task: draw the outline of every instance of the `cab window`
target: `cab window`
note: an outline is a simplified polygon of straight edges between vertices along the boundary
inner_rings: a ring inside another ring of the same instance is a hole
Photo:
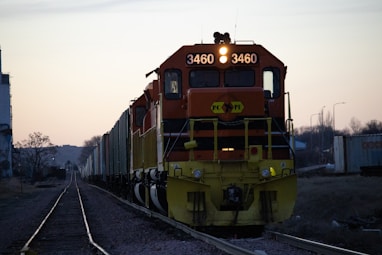
[[[164,89],[165,97],[169,99],[179,99],[181,98],[182,82],[181,75],[181,71],[177,69],[173,69],[169,70],[166,70],[164,74]]]
[[[219,73],[217,70],[213,70],[213,69],[208,70],[202,69],[204,70],[194,70],[190,71],[189,78],[190,87],[193,88],[216,87],[220,86],[219,85]]]
[[[273,67],[270,67],[263,69],[263,87],[266,98],[276,98],[280,96],[280,89],[281,91],[280,84],[280,70],[277,68]]]
[[[233,69],[231,70],[226,70],[224,74],[225,78],[225,82],[224,85],[226,87],[251,87],[255,85],[255,75],[254,70],[248,70],[242,69],[244,70],[237,69]]]

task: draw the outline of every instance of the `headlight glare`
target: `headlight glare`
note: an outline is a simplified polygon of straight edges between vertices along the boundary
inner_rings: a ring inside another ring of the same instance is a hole
[[[219,59],[220,63],[225,64],[226,63],[228,59],[227,56],[220,56]]]
[[[220,55],[226,55],[228,51],[227,47],[224,46],[220,48],[219,51]]]

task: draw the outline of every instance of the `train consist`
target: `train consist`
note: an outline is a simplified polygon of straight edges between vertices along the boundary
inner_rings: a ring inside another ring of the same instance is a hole
[[[122,114],[110,131],[104,134],[82,170],[82,177],[94,183],[104,186],[131,201],[161,213],[173,219],[191,226],[247,226],[264,225],[270,222],[280,222],[291,216],[295,202],[297,190],[293,146],[293,126],[290,114],[289,94],[285,92],[284,82],[286,74],[286,66],[261,45],[246,41],[232,43],[228,33],[222,34],[215,32],[214,43],[183,46],[147,76],[156,75],[156,79],[148,84],[141,95]],[[290,116],[284,116],[287,109]]]

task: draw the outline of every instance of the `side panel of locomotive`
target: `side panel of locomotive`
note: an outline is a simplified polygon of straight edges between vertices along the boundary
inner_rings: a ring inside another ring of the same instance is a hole
[[[157,71],[158,79],[146,87],[144,94],[133,103],[130,109],[131,118],[132,156],[131,178],[134,182],[134,191],[135,199],[147,207],[157,210],[179,221],[195,226],[262,225],[268,222],[283,221],[291,215],[296,197],[296,179],[291,149],[289,145],[290,131],[285,126],[284,95],[284,83],[286,68],[283,63],[261,46],[254,44],[248,45],[226,44],[219,40],[217,44],[205,44],[182,47],[165,61]],[[221,57],[226,58],[226,62],[218,62]],[[219,52],[224,46],[226,53]]]
[[[162,162],[162,144],[161,133],[160,104],[158,86],[158,82],[155,80],[146,87],[144,95],[135,100],[130,108],[131,148],[131,157],[132,161],[130,177],[133,189],[134,201],[152,209],[167,215],[166,182],[167,176],[167,172],[163,171]]]

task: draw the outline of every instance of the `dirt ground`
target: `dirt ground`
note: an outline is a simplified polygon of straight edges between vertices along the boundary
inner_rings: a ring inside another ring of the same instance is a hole
[[[326,243],[371,254],[382,254],[382,177],[365,177],[355,176],[320,176],[302,177],[298,178],[298,196],[293,216],[288,220],[281,224],[270,225],[268,229],[279,231],[286,233],[313,240],[322,241]],[[0,202],[12,197],[23,197],[25,194],[39,191],[38,182],[33,185],[27,182],[20,182],[20,178],[0,179]]]
[[[17,177],[12,177],[14,178],[6,178],[0,179],[0,199],[19,196],[25,193],[30,193],[36,191],[36,186],[31,184],[25,180],[21,179]]]
[[[304,177],[298,178],[298,196],[295,207],[293,217],[282,224],[272,226],[269,228],[312,240],[321,241],[329,244],[370,254],[382,254],[382,177],[366,177],[354,175],[352,176],[320,176]]]

